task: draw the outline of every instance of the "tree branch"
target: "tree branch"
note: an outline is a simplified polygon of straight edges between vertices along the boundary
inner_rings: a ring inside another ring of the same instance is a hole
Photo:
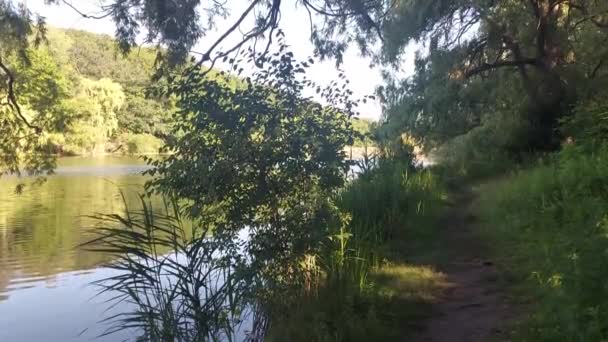
[[[256,5],[260,3],[260,0],[253,0],[249,6],[241,15],[233,25],[221,35],[203,55],[197,64],[197,67],[199,67],[205,62],[211,59],[211,54],[216,47],[223,41],[233,32],[236,30],[249,14],[255,7]],[[235,50],[238,46],[242,45],[246,41],[242,41],[242,42],[232,49],[230,50]],[[270,11],[274,10],[274,1],[273,5]]]
[[[592,79],[596,77],[598,72],[601,68],[603,65],[604,61],[602,60],[600,60],[598,64],[595,67],[589,76],[590,79]]]
[[[106,12],[105,14],[98,16],[87,14],[81,11],[72,4],[71,1],[63,0],[62,1],[62,3],[69,7],[73,10],[78,14],[85,18],[90,19],[103,19],[108,17],[113,13],[113,9]],[[109,6],[110,9],[113,6]]]
[[[472,69],[465,72],[465,77],[468,78],[477,75],[486,71],[492,70],[503,67],[519,67],[527,65],[536,65],[538,61],[534,58],[524,58],[526,59],[511,61],[500,61],[493,63],[484,63],[475,68]]]
[[[25,125],[31,129],[35,130],[36,133],[41,133],[42,129],[39,127],[30,123],[23,115],[20,107],[16,98],[14,90],[14,76],[10,70],[3,62],[2,58],[0,56],[0,69],[6,74],[7,80],[7,96],[8,104],[17,114],[19,118]]]

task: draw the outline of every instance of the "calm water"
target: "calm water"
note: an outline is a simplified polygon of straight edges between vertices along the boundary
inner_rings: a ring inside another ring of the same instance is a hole
[[[97,323],[108,315],[103,297],[95,297],[96,289],[89,285],[92,281],[109,276],[110,270],[98,267],[108,259],[102,255],[85,252],[75,247],[91,238],[90,231],[95,221],[84,216],[99,213],[123,212],[124,206],[119,189],[126,193],[128,203],[137,206],[137,192],[142,192],[145,179],[140,173],[147,168],[142,161],[133,158],[106,157],[102,158],[67,158],[60,161],[57,173],[40,186],[28,186],[23,194],[17,195],[13,192],[18,181],[13,178],[0,178],[0,342],[25,342],[116,341],[129,335],[95,338],[103,332],[104,326]]]

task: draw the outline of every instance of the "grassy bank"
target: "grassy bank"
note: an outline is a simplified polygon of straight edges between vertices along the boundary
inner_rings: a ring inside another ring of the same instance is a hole
[[[334,232],[320,256],[319,266],[323,276],[318,288],[298,298],[293,306],[299,309],[280,313],[271,328],[269,341],[373,341],[396,340],[412,334],[423,318],[429,314],[429,306],[445,282],[444,276],[431,268],[410,263],[412,256],[421,254],[420,246],[430,247],[437,233],[437,218],[443,206],[444,191],[437,179],[430,171],[417,170],[406,163],[391,161],[382,161],[374,168],[364,172],[341,192],[336,201],[338,206],[348,217],[348,224],[339,231]]]
[[[600,341],[608,339],[608,330],[605,323],[608,319],[608,267],[608,221],[607,217],[608,199],[608,148],[604,146],[591,152],[585,151],[581,148],[570,147],[528,169],[496,182],[486,184],[478,189],[480,196],[478,209],[482,218],[483,236],[494,244],[496,256],[503,267],[505,286],[510,290],[514,300],[521,304],[524,312],[516,323],[512,339],[518,341]]]

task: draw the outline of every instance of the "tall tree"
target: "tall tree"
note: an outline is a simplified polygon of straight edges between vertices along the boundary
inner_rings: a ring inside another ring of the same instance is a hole
[[[557,0],[494,1],[482,0],[461,0],[457,1],[435,0],[428,1],[415,0],[397,3],[393,13],[383,24],[385,41],[382,52],[383,61],[397,62],[406,45],[413,40],[428,42],[429,49],[419,58],[418,72],[428,75],[434,74],[435,80],[447,87],[452,87],[466,93],[481,80],[506,80],[512,71],[517,72],[523,92],[521,96],[527,96],[528,104],[526,110],[531,127],[530,144],[536,148],[552,148],[556,145],[555,129],[558,117],[577,97],[584,96],[580,91],[580,80],[592,83],[606,75],[605,62],[608,52],[605,44],[599,43],[608,39],[608,5],[605,1]],[[464,111],[470,110],[470,97],[457,96],[451,99],[451,109],[460,108]],[[442,113],[427,110],[412,115],[427,122],[441,117]],[[409,84],[420,83],[425,76],[417,75],[418,80]],[[478,92],[474,95],[484,100],[484,95]],[[424,101],[436,101],[427,97]]]
[[[45,139],[41,135],[44,124],[42,117],[34,118],[28,116],[20,101],[20,96],[17,90],[17,77],[13,65],[27,65],[31,63],[29,53],[31,45],[36,46],[43,42],[45,33],[44,20],[40,17],[34,17],[30,11],[23,6],[15,6],[11,0],[0,0],[0,55],[0,175],[7,173],[18,173],[23,169],[36,174],[52,169],[53,165],[53,159],[46,157],[45,148]]]

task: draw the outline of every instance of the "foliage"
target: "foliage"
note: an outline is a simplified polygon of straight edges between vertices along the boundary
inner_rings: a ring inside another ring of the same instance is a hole
[[[498,183],[481,188],[480,210],[482,214],[485,237],[494,243],[496,252],[504,264],[507,283],[514,291],[515,298],[524,302],[530,300],[529,311],[516,326],[514,340],[523,341],[599,341],[607,338],[605,324],[608,313],[608,305],[606,301],[605,272],[607,243],[606,238],[606,206],[608,202],[605,176],[608,171],[608,148],[604,145],[592,151],[579,146],[569,146],[556,155],[528,170],[521,171]]]
[[[512,169],[518,163],[525,162],[529,157],[521,145],[525,142],[526,136],[529,132],[529,127],[525,125],[525,121],[508,114],[497,113],[495,117],[481,125],[460,136],[455,137],[450,141],[440,146],[432,152],[433,157],[440,163],[439,169],[444,167],[446,175],[461,182],[465,180],[474,180],[503,173]]]
[[[353,118],[352,123],[353,128],[357,135],[355,138],[353,146],[358,147],[367,146],[371,146],[375,144],[372,138],[371,134],[372,130],[375,126],[374,122],[370,120],[362,118]]]
[[[200,54],[199,67],[202,63],[210,61],[212,66],[219,60],[233,55],[245,46],[261,46],[262,56],[268,52],[273,41],[265,37],[272,37],[278,30],[281,18],[281,8],[286,5],[280,1],[266,0],[253,0],[245,6],[238,4],[216,2],[203,4],[201,0],[191,0],[179,2],[168,2],[161,0],[129,0],[109,1],[100,5],[99,11],[93,16],[79,11],[78,6],[61,0],[47,0],[47,4],[62,4],[82,15],[91,18],[109,18],[113,20],[117,28],[115,36],[121,51],[125,53],[138,46],[138,36],[145,36],[145,41],[163,48],[158,50],[158,60],[171,66],[185,62],[188,58],[192,48],[215,27],[218,19],[226,18],[231,9],[238,9],[237,18],[221,35],[210,42]],[[308,13],[311,26],[311,40],[315,43],[316,53],[322,57],[335,56],[340,63],[347,46],[354,43],[364,49],[368,46],[365,42],[374,42],[380,32],[380,22],[385,18],[392,3],[388,1],[352,1],[305,0],[297,4],[301,10]],[[319,23],[312,19],[314,13],[324,21]]]
[[[152,211],[146,199],[142,199],[141,210],[130,208],[125,215],[99,216],[103,225],[97,230],[98,238],[89,247],[102,251],[116,253],[118,261],[109,264],[118,274],[99,283],[104,290],[117,292],[117,299],[133,303],[134,309],[112,318],[108,333],[130,326],[144,333],[143,340],[159,341],[200,339],[209,340],[223,336],[229,340],[244,340],[247,330],[251,339],[275,341],[364,341],[402,338],[413,332],[412,324],[427,315],[429,303],[446,282],[443,276],[428,268],[387,262],[386,258],[394,260],[419,252],[415,241],[426,241],[435,234],[433,227],[442,201],[442,188],[431,172],[417,170],[408,163],[381,162],[349,183],[332,198],[342,217],[336,221],[314,220],[307,229],[323,234],[306,256],[297,259],[292,272],[282,268],[279,276],[289,279],[290,291],[272,286],[265,267],[260,271],[259,259],[247,256],[252,242],[249,238],[256,238],[249,229],[239,230],[239,239],[230,243],[216,235],[223,231],[208,231],[206,227],[221,228],[221,223],[212,225],[197,217],[191,224],[180,215],[184,202],[168,201],[165,211]],[[267,265],[277,266],[275,259],[263,259]],[[274,244],[271,250],[275,253],[281,250]],[[203,292],[196,293],[197,283]]]
[[[150,84],[146,79],[154,73],[160,79],[188,62],[192,47],[214,27],[217,18],[226,17],[228,13],[227,3],[215,2],[201,6],[201,0],[191,0],[174,3],[160,0],[129,0],[111,1],[101,4],[98,12],[94,14],[83,13],[78,8],[78,4],[60,0],[44,0],[46,5],[62,5],[67,10],[74,11],[83,17],[96,19],[111,18],[116,26],[115,42],[105,37],[72,30],[62,33],[54,30],[50,33],[59,45],[49,48],[61,70],[69,74],[66,78],[77,83],[78,76],[94,80],[109,78],[135,91],[126,91],[130,94],[140,93]],[[9,54],[16,54],[21,61],[27,61],[26,51],[30,46],[30,38],[37,44],[44,40],[47,29],[41,16],[34,18],[25,5],[15,6],[12,1],[3,0],[0,4],[0,23],[4,33],[2,43],[3,89],[9,94],[10,108],[2,108],[3,116],[11,117],[10,122],[6,120],[4,130],[11,130],[12,138],[3,145],[3,172],[18,172],[23,152],[33,155],[45,154],[45,159],[35,158],[33,164],[25,167],[35,172],[52,171],[53,159],[43,137],[29,135],[27,130],[43,131],[56,137],[61,133],[50,130],[45,126],[31,123],[20,113],[19,105],[12,89],[13,75],[3,61]],[[281,1],[254,0],[243,11],[236,22],[231,26],[202,52],[197,67],[206,62],[210,62],[206,69],[209,73],[219,59],[231,57],[249,43],[255,47],[259,41],[265,40],[261,55],[251,55],[257,64],[262,63],[272,44],[280,19]],[[310,24],[320,55],[337,55],[339,61],[347,43],[334,44],[325,39],[332,33],[344,34],[347,27],[368,33],[377,28],[376,21],[383,13],[386,4],[361,3],[348,1],[339,3],[323,0],[300,2],[303,9],[325,16],[328,25],[320,26]],[[154,114],[146,113],[139,118],[143,121],[161,122],[165,118],[160,118],[155,104],[130,97],[130,107],[152,109]],[[237,27],[243,35],[240,40],[220,51],[220,47],[236,34]],[[137,38],[142,36],[149,45],[156,45],[154,49],[133,49],[138,46]],[[159,134],[159,132],[143,131],[149,122],[138,122],[133,128],[139,133]],[[71,150],[90,148],[90,142],[80,138],[73,140],[86,144]],[[115,58],[118,53],[124,55],[122,59]],[[52,121],[63,121],[60,115]],[[65,137],[54,142],[71,140]],[[34,93],[23,96],[39,96]],[[350,25],[352,20],[359,25]],[[14,119],[8,114],[16,114]],[[373,20],[368,12],[373,13]],[[250,23],[249,29],[244,28]]]
[[[120,131],[138,134],[148,134],[160,137],[165,136],[168,132],[171,117],[170,113],[175,111],[174,105],[169,101],[161,101],[157,99],[149,98],[139,89],[127,88],[125,91],[125,104],[117,113],[118,126]]]
[[[164,212],[153,212],[151,203],[142,196],[140,210],[130,210],[126,216],[114,215],[101,215],[96,218],[105,224],[97,229],[97,239],[86,244],[90,250],[113,254],[116,259],[107,266],[118,273],[97,283],[103,290],[113,292],[113,300],[130,303],[136,309],[132,312],[123,312],[112,318],[106,334],[110,334],[126,329],[137,329],[138,341],[200,341],[233,340],[234,329],[240,322],[239,312],[244,309],[240,297],[244,283],[231,275],[234,270],[233,265],[239,263],[238,257],[232,258],[231,253],[219,258],[216,254],[226,251],[221,245],[203,242],[210,236],[207,226],[195,221],[190,224],[181,218],[178,201],[166,199]]]
[[[601,145],[603,140],[608,132],[608,105],[603,96],[599,95],[589,100],[581,103],[574,109],[574,115],[563,120],[561,128],[565,136],[573,142],[589,148],[592,150]]]
[[[482,138],[493,146],[483,146],[457,141],[453,143],[473,149],[463,154],[479,154],[479,150],[489,147],[482,158],[491,158],[495,150],[516,161],[520,154],[541,150],[555,150],[560,142],[559,119],[570,115],[573,104],[586,101],[595,90],[603,88],[607,80],[604,59],[606,55],[605,47],[597,43],[606,37],[606,4],[601,2],[555,1],[551,0],[517,1],[434,1],[408,1],[406,5],[395,6],[394,15],[388,17],[383,25],[385,36],[382,53],[385,61],[398,63],[405,47],[412,41],[423,42],[426,49],[418,52],[414,75],[404,80],[396,80],[387,72],[387,83],[380,91],[385,104],[383,129],[394,136],[406,132],[423,141],[428,149],[452,143],[452,139],[478,141],[476,137],[498,127],[497,139]]]
[[[16,66],[13,71],[15,74],[15,90],[20,96],[21,105],[28,107],[42,116],[49,115],[45,113],[53,109],[54,106],[68,95],[70,85],[68,81],[48,52],[42,49],[38,49],[28,51],[28,63],[24,64],[17,62],[11,63]]]
[[[429,238],[433,240],[435,221],[442,204],[442,187],[430,172],[417,170],[409,163],[383,160],[360,175],[339,192],[335,200],[338,207],[348,218],[342,225],[335,225],[329,239],[324,244],[316,260],[316,265],[322,276],[314,291],[295,298],[295,303],[291,306],[299,308],[279,312],[273,318],[268,340],[273,341],[289,340],[298,341],[368,341],[401,339],[412,333],[408,323],[421,319],[427,313],[429,301],[441,285],[442,276],[432,271],[403,264],[399,261],[407,256],[421,253],[416,244],[421,243],[428,247]],[[428,276],[428,288],[415,283]]]
[[[124,102],[124,94],[120,85],[108,79],[102,79],[98,81],[83,78],[79,80],[78,91],[75,96],[65,101],[63,105],[63,109],[68,118],[62,130],[65,134],[65,145],[61,145],[56,148],[68,154],[80,154],[93,151],[105,152],[105,144],[109,137],[113,135],[118,127],[117,114]]]
[[[82,76],[93,79],[108,78],[128,88],[146,87],[150,82],[154,69],[156,54],[154,50],[149,48],[141,48],[126,55],[121,55],[116,46],[116,42],[113,37],[77,30],[62,30],[50,28],[49,33],[50,49],[56,49],[56,54],[64,54],[69,64],[73,66],[74,70]]]
[[[151,185],[160,191],[172,194],[188,201],[186,208],[190,214],[214,225],[214,236],[227,246],[232,245],[240,230],[246,226],[250,231],[250,237],[245,248],[259,269],[253,269],[267,278],[266,291],[280,291],[301,275],[289,271],[307,254],[314,252],[318,241],[326,235],[322,229],[335,220],[333,210],[327,201],[330,193],[342,185],[348,165],[343,150],[344,146],[352,141],[352,133],[349,120],[356,105],[348,99],[348,90],[331,84],[324,92],[332,106],[322,106],[302,96],[301,91],[311,83],[303,77],[308,64],[297,62],[283,44],[280,32],[276,38],[281,43],[280,51],[264,60],[264,68],[258,71],[244,84],[233,84],[231,75],[223,74],[210,78],[194,71],[184,78],[177,79],[170,91],[176,95],[178,108],[172,129],[173,140],[169,141],[165,149],[171,155],[152,163],[155,167],[151,173],[155,178]],[[244,57],[251,57],[257,53],[250,51]]]
[[[121,140],[126,144],[126,149],[128,154],[158,154],[163,145],[163,141],[150,134],[142,133],[144,134],[125,134],[118,139]]]
[[[25,109],[22,110],[17,96],[14,72],[7,61],[11,59],[22,66],[30,63],[29,54],[32,45],[39,45],[44,39],[44,20],[40,17],[34,18],[32,14],[23,6],[16,7],[12,1],[2,0],[0,4],[0,29],[3,33],[0,40],[0,175],[8,173],[19,173],[23,169],[34,174],[38,174],[51,170],[54,166],[54,160],[46,156],[47,145],[45,137],[39,133],[46,123],[43,119],[31,118],[26,117]],[[30,40],[31,35],[34,35],[33,44]]]
[[[349,164],[343,151],[345,144],[352,142],[351,119],[357,104],[349,99],[350,90],[333,83],[322,91],[331,105],[323,106],[301,95],[304,87],[317,86],[304,77],[306,66],[315,61],[297,62],[285,46],[280,32],[275,38],[280,42],[279,52],[268,57],[262,67],[243,82],[234,82],[234,76],[225,72],[210,78],[204,69],[192,70],[184,76],[177,75],[166,91],[176,96],[178,107],[164,151],[171,153],[149,161],[155,168],[148,172],[154,177],[148,189],[180,200],[177,212],[193,219],[196,234],[186,241],[174,242],[182,235],[164,225],[152,228],[169,237],[165,245],[185,257],[190,268],[172,272],[176,286],[182,286],[195,292],[176,291],[159,281],[151,281],[169,261],[150,249],[154,242],[147,243],[131,232],[139,226],[122,217],[115,217],[115,221],[127,226],[126,234],[121,229],[107,230],[108,234],[100,236],[100,241],[122,253],[142,249],[141,253],[126,257],[121,269],[142,277],[137,281],[146,284],[141,292],[132,291],[136,284],[110,280],[112,289],[123,293],[136,303],[136,311],[117,318],[118,327],[128,325],[132,314],[140,323],[148,340],[167,340],[166,336],[177,336],[186,341],[214,337],[219,320],[227,313],[211,303],[197,291],[215,277],[200,279],[207,273],[196,271],[195,264],[226,265],[230,271],[224,284],[212,298],[218,298],[220,306],[226,304],[228,292],[236,298],[229,304],[240,308],[257,306],[263,318],[272,317],[275,312],[284,311],[298,294],[306,291],[314,271],[301,268],[302,262],[318,253],[330,230],[342,220],[331,200],[331,194],[343,185]],[[143,313],[151,311],[143,298],[152,298],[153,303],[164,303],[150,315],[171,318],[150,322]],[[158,267],[140,267],[135,257],[158,262]],[[203,305],[202,310],[181,314],[181,308],[196,308]],[[263,321],[253,332],[264,334],[267,328]],[[244,58],[257,54],[250,50]],[[235,309],[228,314],[240,316]],[[233,64],[236,72],[241,65]]]
[[[73,91],[68,95],[68,99],[59,105],[61,113],[54,117],[63,120],[61,125],[57,125],[55,132],[64,136],[63,140],[66,144],[56,147],[59,152],[80,154],[94,152],[106,152],[102,147],[109,143],[120,146],[119,133],[150,134],[161,138],[167,133],[166,128],[174,107],[169,99],[154,98],[148,95],[146,89],[150,88],[155,55],[152,49],[143,48],[124,56],[117,55],[114,46],[115,42],[110,37],[74,30],[66,30],[50,29],[49,34],[50,45],[48,49],[56,65],[62,65],[62,73],[72,84]],[[158,141],[154,139],[142,139],[138,136],[139,150],[153,151],[158,149]],[[146,141],[153,144],[150,146],[140,146]]]
[[[1,141],[2,173],[15,173],[20,171],[18,165],[22,165],[27,172],[44,173],[54,170],[54,157],[57,153],[70,155],[108,152],[111,145],[120,145],[119,136],[127,134],[148,134],[163,138],[166,134],[171,111],[175,110],[172,100],[168,98],[155,98],[148,96],[147,91],[151,84],[155,54],[151,49],[142,49],[122,57],[113,52],[115,43],[110,37],[72,30],[49,29],[45,28],[46,45],[27,48],[19,53],[8,49],[2,57],[11,76],[11,82],[19,108],[18,113],[14,104],[2,106],[2,112],[6,114],[5,129],[10,128],[10,133],[4,134]],[[137,135],[130,140],[131,150],[146,153],[159,149],[158,139]],[[33,33],[25,30],[30,40]],[[148,142],[151,146],[142,146]]]

